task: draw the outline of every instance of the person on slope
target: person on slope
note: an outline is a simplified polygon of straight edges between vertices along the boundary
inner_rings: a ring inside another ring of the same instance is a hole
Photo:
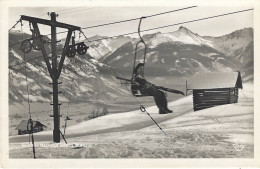
[[[143,74],[144,64],[142,63],[140,63],[135,67],[134,72],[134,77],[133,82],[137,84],[138,84],[138,91],[139,89],[141,93],[146,93],[150,96],[153,96],[156,104],[159,109],[159,114],[163,114],[172,113],[172,110],[169,110],[167,106],[167,102],[166,98],[165,93],[160,90],[158,90],[155,86],[144,79]]]

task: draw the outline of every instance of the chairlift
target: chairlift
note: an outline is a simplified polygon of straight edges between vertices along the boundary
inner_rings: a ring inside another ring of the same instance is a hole
[[[139,45],[142,44],[144,45],[144,50],[143,63],[145,66],[145,62],[146,56],[147,46],[142,37],[141,36],[140,32],[140,28],[142,20],[143,19],[146,17],[141,17],[139,22],[138,29],[138,34],[140,39],[137,43],[135,47],[135,51],[134,62],[133,67],[132,78],[131,80],[119,77],[117,77],[117,79],[126,81],[127,82],[131,84],[131,91],[133,95],[137,97],[150,96],[149,94],[141,90],[140,89],[140,85],[135,82],[134,81],[134,72],[136,65],[137,54],[137,50]],[[143,70],[142,75],[144,75],[144,71]]]
[[[142,37],[141,36],[140,32],[140,28],[142,20],[143,19],[147,17],[141,17],[139,23],[138,30],[138,34],[140,39],[137,43],[135,47],[135,52],[133,68],[132,76],[131,80],[129,79],[124,78],[120,77],[116,77],[117,79],[125,81],[131,84],[131,91],[134,96],[136,97],[153,96],[151,95],[150,95],[145,91],[141,89],[139,84],[134,81],[134,72],[136,65],[137,51],[139,44],[143,44],[144,46],[143,66],[143,68],[142,76],[144,76],[145,61],[146,57],[147,46]],[[184,95],[184,93],[180,91],[173,89],[167,88],[160,86],[154,86],[158,89],[161,90],[178,94],[180,94]]]

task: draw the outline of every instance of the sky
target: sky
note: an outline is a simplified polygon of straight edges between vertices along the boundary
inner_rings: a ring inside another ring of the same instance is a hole
[[[28,8],[22,7],[9,8],[9,28],[11,28],[20,17],[20,15],[26,15],[46,19],[50,19],[46,12],[55,12],[59,15],[56,21],[67,23],[73,25],[83,27],[81,28],[102,24],[146,16],[187,7],[189,6],[173,6],[155,7],[149,6],[145,7],[141,6],[137,7],[121,6],[123,7],[93,6],[89,7],[85,6],[76,6],[68,8],[55,7],[57,8],[49,7],[38,7]],[[220,36],[231,33],[236,30],[251,27],[253,27],[253,11],[248,11],[242,13],[226,16],[185,24],[174,26],[168,28],[158,29],[151,31],[141,33],[144,34],[149,34],[157,32],[172,32],[178,30],[179,26],[184,26],[193,32],[203,36]],[[222,14],[252,8],[252,6],[199,6],[197,7],[175,12],[149,18],[142,20],[141,30],[153,28],[177,23]],[[88,38],[95,35],[108,36],[113,36],[137,31],[139,20],[134,21],[84,30],[84,32]],[[39,25],[42,34],[50,34],[50,27]],[[29,34],[29,29],[28,22],[24,21],[24,26],[23,30]],[[64,38],[67,34],[60,34],[57,39]],[[14,29],[20,30],[20,25]],[[65,30],[63,29],[58,29],[57,32]],[[138,36],[136,34],[132,36]]]

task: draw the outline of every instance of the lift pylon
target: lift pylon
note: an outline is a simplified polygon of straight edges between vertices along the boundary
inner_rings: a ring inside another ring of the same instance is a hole
[[[50,12],[51,20],[47,20],[23,15],[21,16],[21,20],[29,21],[33,26],[35,33],[35,39],[36,37],[38,43],[44,59],[47,66],[48,71],[52,79],[52,83],[53,89],[52,93],[53,97],[53,116],[54,120],[53,141],[59,144],[60,140],[60,121],[59,106],[58,93],[59,95],[58,86],[59,82],[58,82],[61,72],[65,58],[66,52],[71,38],[72,32],[76,30],[80,30],[80,27],[59,22],[55,21],[57,16],[55,12],[52,12],[51,14]],[[49,60],[44,46],[44,42],[40,33],[40,31],[38,25],[39,24],[51,26],[51,40],[52,58],[52,62],[51,64]],[[56,50],[57,44],[56,46],[57,40],[57,32],[56,34],[57,27],[62,28],[68,29],[68,31],[63,51],[62,50],[62,55],[59,63],[58,64],[57,57],[57,48]]]

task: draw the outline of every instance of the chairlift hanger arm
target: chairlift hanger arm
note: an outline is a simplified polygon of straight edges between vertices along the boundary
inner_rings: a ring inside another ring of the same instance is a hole
[[[141,17],[139,22],[138,31],[139,38],[141,39],[141,43],[142,42],[145,44],[143,39],[140,33],[141,31],[140,30],[142,19],[148,18],[146,17]]]
[[[145,17],[141,17],[139,21],[138,30],[138,34],[140,39],[139,43],[138,41],[135,47],[135,50],[134,63],[133,67],[132,78],[134,78],[134,70],[136,65],[134,64],[136,64],[137,52],[138,45],[141,43],[143,43],[144,47],[144,56],[143,65],[144,63],[142,75],[144,76],[145,63],[146,55],[147,46],[142,37],[140,33],[141,32],[140,29],[142,21],[142,19],[147,18]]]

